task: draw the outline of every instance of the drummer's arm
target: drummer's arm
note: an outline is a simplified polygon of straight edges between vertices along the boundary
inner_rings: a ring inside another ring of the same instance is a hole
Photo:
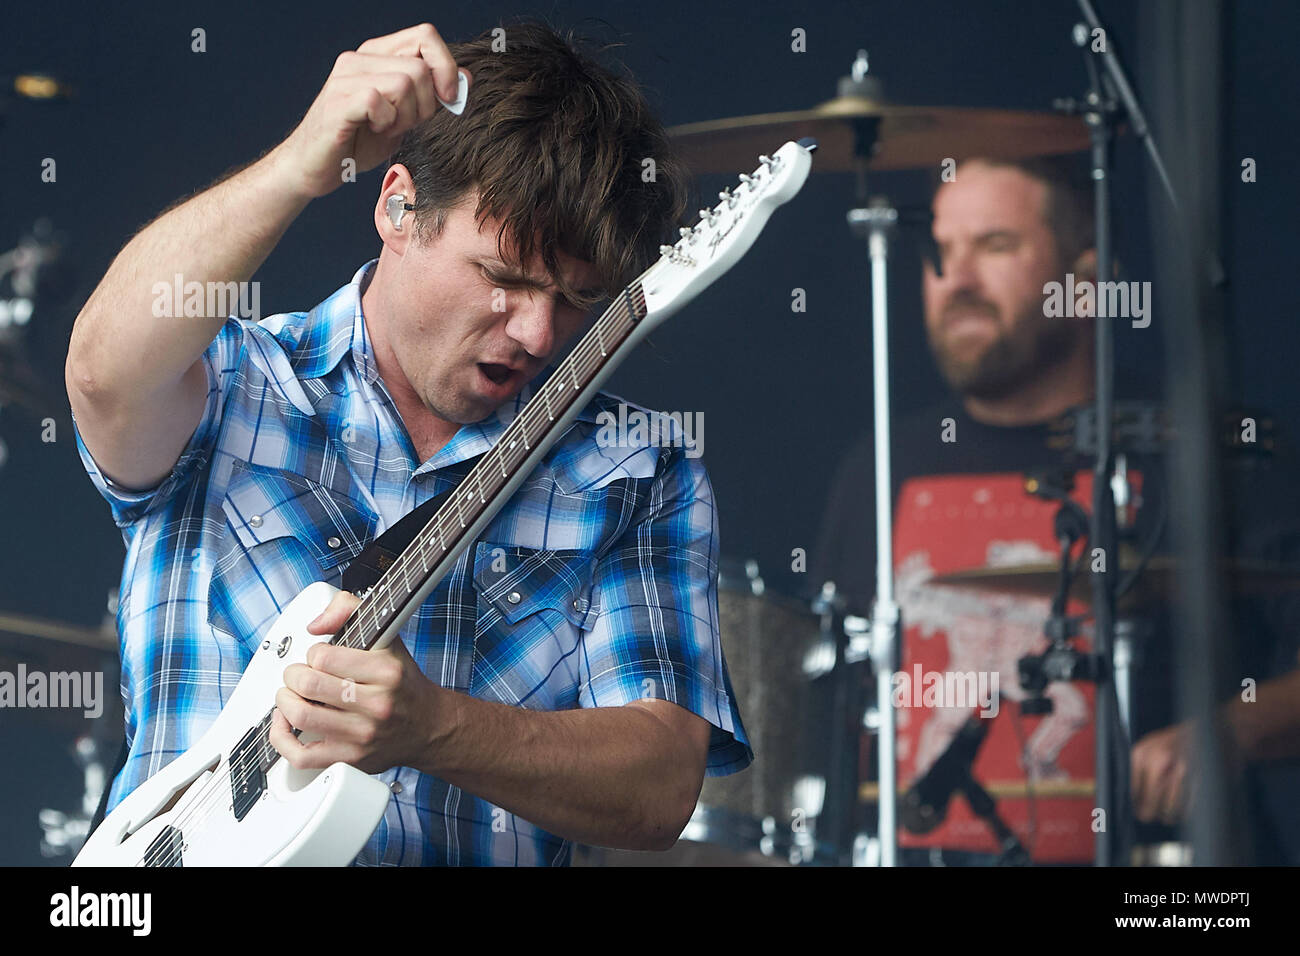
[[[1300,670],[1295,670],[1259,684],[1249,701],[1235,696],[1223,709],[1236,751],[1248,762],[1288,759],[1300,756]]]
[[[1224,704],[1221,710],[1233,754],[1248,763],[1300,757],[1300,670],[1293,671],[1259,684],[1248,697],[1246,692]],[[1148,733],[1133,746],[1131,774],[1133,807],[1138,819],[1174,823],[1184,812],[1189,794],[1187,784],[1193,771],[1194,731],[1189,721]]]

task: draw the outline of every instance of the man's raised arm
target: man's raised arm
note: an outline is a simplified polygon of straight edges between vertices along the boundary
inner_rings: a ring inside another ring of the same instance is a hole
[[[179,273],[183,283],[246,283],[311,199],[327,194],[342,181],[343,161],[351,158],[359,171],[372,168],[389,156],[403,133],[429,117],[438,107],[434,86],[445,101],[455,100],[458,82],[454,60],[432,25],[424,24],[367,42],[339,56],[321,91],[296,129],[282,143],[246,168],[169,210],[140,232],[121,250],[75,320],[65,371],[66,387],[82,439],[105,475],[123,487],[149,489],[169,473],[201,419],[208,386],[200,358],[226,319],[226,315],[182,316],[181,302],[173,302],[168,316],[154,315],[155,283],[172,284]]]

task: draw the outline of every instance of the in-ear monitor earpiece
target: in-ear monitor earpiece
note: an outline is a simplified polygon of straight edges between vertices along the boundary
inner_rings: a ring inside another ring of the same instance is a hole
[[[400,193],[389,197],[385,203],[386,213],[395,229],[400,229],[404,212],[415,209],[414,205],[406,202],[406,197]]]

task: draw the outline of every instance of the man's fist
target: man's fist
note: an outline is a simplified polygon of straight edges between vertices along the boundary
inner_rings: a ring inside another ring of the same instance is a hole
[[[321,769],[340,760],[368,773],[378,773],[397,765],[423,766],[431,759],[437,739],[448,730],[447,710],[451,694],[427,680],[399,637],[381,652],[321,643],[310,647],[306,664],[290,664],[284,671],[285,686],[277,692],[269,742],[296,769]],[[325,637],[338,631],[360,601],[354,595],[341,591],[322,614],[308,626],[309,632]],[[293,735],[294,728],[304,732],[302,740]]]
[[[1149,733],[1132,747],[1131,774],[1133,806],[1137,818],[1145,822],[1159,822],[1171,825],[1178,823],[1184,814],[1192,781],[1190,772],[1190,727],[1180,724]]]
[[[343,162],[352,159],[357,173],[373,168],[392,154],[401,136],[440,109],[437,96],[450,103],[457,98],[459,83],[457,65],[435,28],[427,23],[366,41],[355,51],[340,53],[324,86],[297,127],[276,151],[297,190],[310,199],[328,194],[343,181]],[[464,71],[468,81],[473,82],[468,70]]]

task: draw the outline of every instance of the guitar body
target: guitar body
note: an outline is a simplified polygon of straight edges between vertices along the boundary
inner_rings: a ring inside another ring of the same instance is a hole
[[[253,762],[239,750],[240,741],[262,722],[282,685],[284,668],[293,663],[305,663],[308,649],[326,638],[308,633],[306,626],[322,612],[338,590],[318,582],[304,589],[286,608],[268,632],[219,717],[195,745],[140,786],[108,814],[77,856],[73,866],[183,865],[188,866],[336,866],[348,864],[362,848],[382,818],[391,792],[383,782],[341,762],[319,771],[298,771],[277,759],[243,796],[238,817],[232,779]]]

